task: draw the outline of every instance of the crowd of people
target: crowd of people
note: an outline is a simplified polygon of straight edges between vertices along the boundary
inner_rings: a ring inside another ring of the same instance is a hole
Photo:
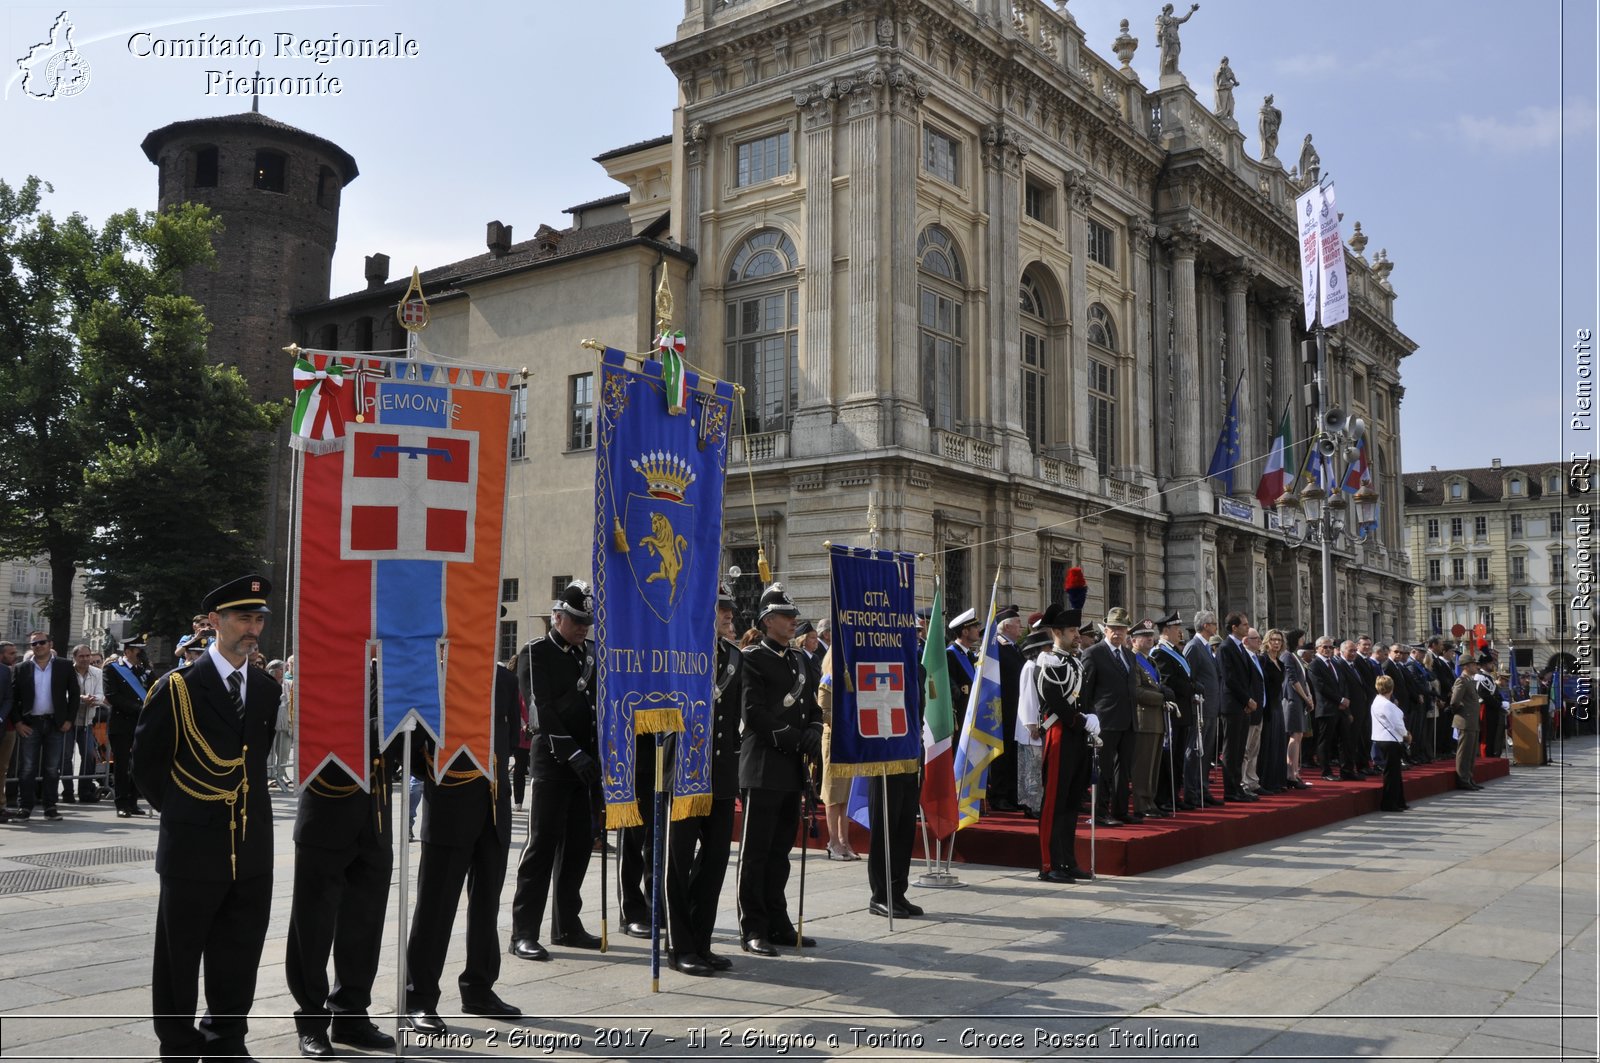
[[[392,787],[409,774],[419,781],[417,890],[407,946],[406,1022],[420,1035],[443,1035],[441,979],[457,910],[466,896],[466,952],[457,983],[462,1012],[513,1020],[522,1012],[496,993],[502,955],[537,963],[604,944],[583,916],[582,888],[603,838],[591,590],[574,580],[552,604],[549,629],[499,667],[493,705],[496,750],[488,775],[462,754],[438,772],[426,736],[405,766],[394,743],[380,751],[377,698],[367,704],[373,759],[361,779],[330,763],[297,787],[292,765],[293,662],[264,661],[259,649],[270,585],[250,575],[213,590],[180,646],[180,666],[155,677],[136,638],[101,664],[87,645],[60,659],[45,632],[31,633],[25,659],[0,642],[0,659],[10,667],[0,768],[15,758],[15,820],[60,818],[56,803],[114,797],[118,816],[142,816],[141,797],[161,816],[156,867],[160,877],[151,1007],[164,1058],[242,1054],[273,888],[269,790],[296,791],[294,884],[285,961],[302,1056],[328,1059],[335,1043],[384,1050],[394,1042],[368,1018],[394,859]],[[1464,655],[1440,637],[1412,646],[1254,627],[1243,612],[1134,619],[1122,606],[1086,623],[1079,603],[1024,616],[1013,606],[996,615],[1004,746],[989,768],[985,812],[1037,819],[1041,879],[1065,884],[1093,877],[1077,860],[1076,832],[1084,816],[1105,828],[1130,827],[1211,805],[1258,802],[1297,789],[1382,776],[1382,809],[1404,811],[1403,768],[1453,755],[1459,787],[1475,791],[1474,759],[1504,752],[1506,694],[1491,653]],[[715,917],[732,869],[742,952],[767,959],[812,946],[790,888],[791,855],[812,802],[822,804],[828,858],[865,861],[868,911],[903,919],[924,914],[907,896],[920,786],[916,772],[872,778],[868,854],[851,847],[843,787],[826,771],[832,702],[829,622],[805,622],[780,583],[764,591],[750,632],[736,640],[733,596],[725,585],[716,600],[710,806],[667,827],[663,926],[668,967],[690,977],[711,977],[735,965],[712,948]],[[652,937],[652,820],[645,800],[643,823],[618,835],[618,926],[627,936]],[[983,625],[970,609],[950,621],[942,671],[922,683],[945,683],[960,715],[977,680]],[[510,860],[511,824],[525,800],[528,832],[515,866],[509,941],[501,941],[497,921]],[[653,756],[639,756],[641,794],[652,789]],[[202,972],[209,1011],[195,1024]],[[919,613],[919,642],[934,637]]]

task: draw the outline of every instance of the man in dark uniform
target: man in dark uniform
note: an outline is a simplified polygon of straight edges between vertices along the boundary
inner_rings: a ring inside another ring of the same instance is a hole
[[[1025,664],[1021,679],[1019,716],[1043,742],[1043,785],[1038,829],[1041,853],[1041,880],[1064,884],[1094,878],[1078,864],[1076,857],[1076,829],[1079,807],[1090,783],[1091,745],[1099,743],[1100,718],[1080,700],[1082,674],[1077,647],[1081,610],[1051,603],[1040,622],[1051,635],[1053,645]]]
[[[549,954],[537,939],[554,878],[554,898],[551,907],[553,943],[581,949],[599,949],[601,939],[587,932],[580,921],[582,884],[590,859],[594,837],[592,813],[598,800],[599,766],[593,643],[587,638],[592,620],[592,595],[586,582],[573,581],[553,605],[551,633],[530,642],[518,656],[518,681],[527,709],[532,740],[529,832],[519,863],[512,913],[511,954],[526,960],[549,960]]]
[[[1199,722],[1195,701],[1196,689],[1189,662],[1184,654],[1182,624],[1177,611],[1155,621],[1161,637],[1150,657],[1158,672],[1162,683],[1172,691],[1174,703],[1177,707],[1177,715],[1172,717],[1169,750],[1177,765],[1178,778],[1174,778],[1170,767],[1164,776],[1168,784],[1166,792],[1172,809],[1184,811],[1198,807],[1198,794],[1178,793],[1183,784],[1185,751],[1193,744],[1193,729]]]
[[[740,757],[740,784],[744,792],[744,814],[738,889],[743,949],[761,956],[778,956],[777,946],[814,947],[812,938],[800,939],[789,916],[785,891],[789,875],[789,854],[800,827],[801,793],[809,784],[806,760],[820,765],[823,721],[803,652],[789,648],[799,612],[778,582],[763,593],[757,621],[765,637],[745,650],[742,699],[743,732]]]
[[[388,785],[391,767],[379,751],[378,709],[375,681],[368,710],[369,746],[375,753],[364,773],[366,786],[358,785],[344,769],[328,763],[301,788],[294,831],[295,851],[294,889],[287,938],[284,976],[297,1004],[295,1018],[300,1053],[307,1058],[332,1058],[331,1041],[362,1048],[392,1049],[395,1041],[368,1019],[372,987],[377,971],[393,862],[393,838]],[[336,981],[330,993],[326,967],[332,953]]]
[[[946,657],[949,687],[954,715],[955,732],[958,737],[963,729],[968,700],[975,680],[978,657],[977,644],[982,639],[982,626],[976,618],[975,610],[969,608],[950,621],[946,627],[952,640],[947,647]]]
[[[143,641],[137,637],[122,641],[122,659],[108,664],[103,671],[105,697],[109,704],[108,736],[112,759],[114,797],[116,814],[120,819],[143,815],[130,771],[132,746],[141,708],[152,679],[151,671],[145,662]]]
[[[246,1055],[245,1038],[271,906],[273,856],[272,827],[266,768],[282,689],[265,671],[246,667],[265,626],[270,583],[252,574],[211,590],[202,603],[217,634],[203,658],[181,673],[170,673],[155,684],[140,715],[132,747],[132,772],[139,789],[161,817],[155,866],[161,882],[156,921],[152,989],[154,1025],[164,1060]],[[194,1022],[203,962],[207,1011],[197,1029]]]
[[[651,923],[654,823],[655,815],[654,798],[656,771],[656,736],[652,733],[636,735],[634,765],[635,788],[641,820],[639,825],[621,828],[618,852],[618,897],[623,933],[631,937],[646,939],[651,938]],[[669,742],[665,755],[675,755]]]
[[[987,805],[992,812],[1017,812],[1017,761],[1016,722],[1023,658],[1018,646],[1023,628],[1020,611],[1017,605],[1009,605],[996,614],[998,657],[1000,680],[1002,716],[1002,750],[990,764]]]
[[[716,607],[717,665],[714,680],[710,765],[713,801],[709,813],[669,823],[666,886],[667,920],[671,945],[668,954],[669,965],[683,974],[702,977],[732,967],[731,961],[714,953],[711,948],[716,913],[729,859],[734,821],[734,800],[738,790],[743,657],[734,641],[733,594],[726,584],[720,585]]]
[[[437,1013],[441,976],[463,886],[467,891],[466,963],[457,981],[464,1013],[513,1020],[522,1014],[493,991],[500,972],[497,920],[510,847],[511,823],[510,751],[513,731],[521,725],[516,679],[506,668],[496,665],[493,705],[493,778],[486,777],[463,751],[448,764],[439,779],[433,776],[433,744],[427,737],[420,745],[422,763],[411,769],[423,779],[424,803],[418,832],[421,840],[416,902],[407,948],[408,986],[405,1005],[409,1026],[418,1033],[437,1035],[448,1031]]]

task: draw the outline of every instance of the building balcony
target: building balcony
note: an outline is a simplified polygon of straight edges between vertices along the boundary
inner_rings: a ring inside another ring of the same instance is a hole
[[[1494,580],[1490,577],[1475,577],[1471,579],[1471,584],[1474,589],[1481,591],[1492,590],[1494,586]]]
[[[1037,457],[1036,462],[1036,475],[1042,481],[1066,488],[1081,489],[1084,479],[1084,472],[1082,467],[1075,463],[1046,457]]]
[[[999,448],[996,444],[968,436],[941,430],[931,432],[934,455],[986,470],[997,470],[999,466]]]
[[[729,451],[728,464],[731,466],[745,462],[748,447],[748,459],[752,464],[788,458],[789,449],[789,434],[786,430],[732,437],[729,441]]]

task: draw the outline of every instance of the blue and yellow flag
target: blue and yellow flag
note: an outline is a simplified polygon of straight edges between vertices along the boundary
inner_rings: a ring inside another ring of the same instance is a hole
[[[997,572],[985,624],[981,654],[969,697],[962,733],[956,748],[954,769],[959,817],[957,830],[974,825],[980,820],[982,800],[986,793],[986,777],[989,765],[1003,750],[1002,702],[995,604],[999,576]]]
[[[732,386],[723,382],[704,390],[695,374],[685,374],[686,416],[669,415],[661,363],[649,360],[632,369],[624,352],[607,348],[603,354],[598,398],[593,566],[599,738],[607,828],[640,825],[633,760],[636,734],[680,731],[674,777],[672,818],[707,814],[711,808],[710,745],[716,652],[715,612],[721,539],[727,432],[730,421]]]

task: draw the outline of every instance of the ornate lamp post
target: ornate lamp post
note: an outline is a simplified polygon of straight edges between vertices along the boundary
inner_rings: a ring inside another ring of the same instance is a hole
[[[1332,549],[1343,540],[1353,543],[1365,541],[1376,519],[1379,496],[1370,483],[1364,483],[1350,500],[1337,485],[1331,493],[1318,478],[1308,474],[1312,453],[1319,456],[1324,475],[1332,474],[1331,484],[1342,484],[1357,456],[1358,446],[1367,429],[1361,418],[1348,418],[1337,406],[1320,415],[1323,430],[1313,437],[1294,479],[1275,503],[1280,532],[1292,546],[1312,542],[1320,544],[1323,591],[1323,633],[1334,631]],[[1293,483],[1303,481],[1297,494]]]

